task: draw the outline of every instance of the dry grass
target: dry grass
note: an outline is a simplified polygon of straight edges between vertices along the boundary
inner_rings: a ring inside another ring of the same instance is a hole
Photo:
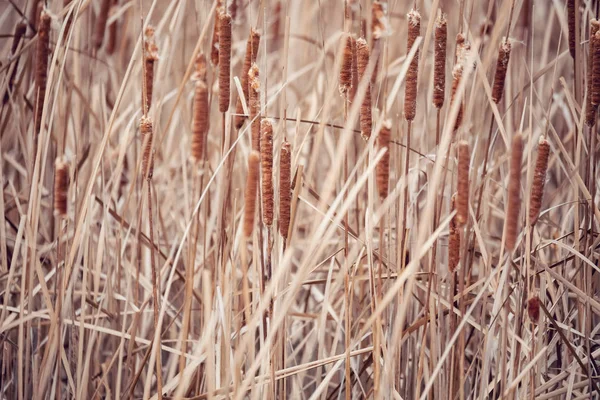
[[[598,267],[599,225],[596,121],[600,92],[598,1],[468,0],[373,1],[369,0],[195,0],[12,0],[0,3],[0,176],[2,181],[0,239],[0,399],[260,398],[519,399],[600,398],[600,271]]]

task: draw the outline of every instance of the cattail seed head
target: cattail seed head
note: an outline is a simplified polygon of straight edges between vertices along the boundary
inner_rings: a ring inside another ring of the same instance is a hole
[[[145,94],[145,98],[141,99],[144,106],[144,112],[148,112],[151,107],[153,95],[154,67],[155,61],[158,61],[158,48],[155,39],[155,30],[153,26],[148,26],[145,31],[145,39],[144,43],[145,49],[144,57],[145,57],[143,78],[144,76],[144,86],[142,92],[143,96]]]
[[[469,195],[469,176],[470,154],[469,144],[464,140],[459,142],[457,146],[458,158],[458,163],[457,192],[456,209],[457,213],[456,218],[457,226],[462,226],[468,221]]]
[[[249,84],[248,88],[249,92],[249,110],[251,122],[252,149],[260,152],[260,110],[261,106],[260,101],[260,83],[258,65],[253,64],[248,74]]]
[[[353,43],[353,39],[351,35],[347,35],[342,37],[344,44],[340,74],[339,83],[339,90],[342,95],[347,94],[352,87],[352,75]]]
[[[290,223],[291,207],[291,146],[289,142],[284,141],[281,148],[280,158],[279,195],[279,228],[281,236],[287,240]]]
[[[370,83],[367,83],[367,85],[363,101],[360,108],[360,123],[361,135],[364,140],[368,140],[371,135],[372,125],[371,104],[372,106]],[[362,81],[367,69],[369,63],[370,51],[368,44],[364,38],[360,38],[356,41],[357,51],[357,64],[358,80]]]
[[[382,3],[379,1],[374,1],[372,5],[372,36],[374,40],[378,40],[383,37],[388,35],[390,30],[389,26],[389,22],[386,16],[386,4]]]
[[[38,40],[36,44],[36,67],[35,71],[36,97],[35,129],[35,133],[39,134],[42,123],[43,108],[45,95],[46,94],[48,66],[49,46],[49,39],[51,23],[51,17],[42,9],[38,23]]]
[[[451,105],[453,105],[456,100],[458,89],[460,85],[462,78],[464,68],[462,64],[456,64],[453,69],[452,73],[453,79],[452,83],[451,100]],[[462,123],[464,103],[461,97],[454,125],[454,132],[456,132],[460,127]]]
[[[548,165],[550,150],[549,142],[543,137],[541,137],[538,146],[538,153],[534,173],[533,181],[531,189],[530,202],[529,221],[531,225],[535,224],[539,216],[541,208]]]
[[[447,35],[447,21],[444,14],[440,13],[436,20],[435,25],[434,62],[434,76],[433,80],[434,84],[433,95],[433,104],[437,109],[441,109],[444,103],[445,91],[445,75],[446,57]]]
[[[95,30],[93,40],[94,45],[97,50],[101,48],[104,39],[107,23],[110,8],[111,0],[102,0],[99,13],[96,20]]]
[[[448,251],[448,268],[451,273],[455,271],[459,263],[460,259],[460,231],[459,226],[457,222],[457,214],[451,220],[449,224]],[[451,199],[451,213],[456,209],[457,197],[457,193],[454,193]]]
[[[350,89],[350,102],[353,103],[355,98],[358,86],[359,81],[358,72],[357,47],[357,40],[352,36],[352,64],[351,68],[352,74],[352,83]]]
[[[467,39],[463,33],[457,33],[456,39],[455,62],[457,64],[465,64],[468,58],[471,47]]]
[[[150,180],[153,176],[154,163],[153,134],[153,125],[151,119],[147,117],[142,117],[140,121],[140,131],[142,135],[143,140],[142,161],[142,175],[145,179]]]
[[[69,178],[69,165],[63,158],[57,158],[55,164],[54,187],[54,215],[60,218],[66,217],[67,213]]]
[[[523,140],[521,134],[516,134],[513,138],[511,146],[510,165],[508,188],[508,198],[506,214],[506,248],[509,250],[514,250],[518,234],[520,206],[520,191],[521,169],[521,164],[523,149]]]
[[[418,48],[415,54],[411,61],[407,72],[406,79],[404,114],[406,120],[410,121],[414,120],[416,113],[417,87],[418,79],[419,57],[419,52]],[[407,54],[411,50],[416,40],[420,34],[420,23],[421,17],[419,12],[415,8],[408,13],[408,27]]]
[[[378,138],[378,150],[385,149],[385,152],[376,167],[376,181],[379,195],[382,200],[387,197],[389,190],[389,180],[390,160],[389,145],[391,137],[391,123],[387,120],[381,128]]]
[[[245,193],[245,201],[244,222],[243,229],[244,235],[247,239],[252,236],[254,225],[254,219],[256,207],[256,201],[259,177],[259,171],[260,153],[256,151],[252,151],[248,158],[248,172]]]
[[[217,0],[217,4],[214,16],[214,21],[213,34],[211,46],[211,61],[214,66],[217,66],[219,63],[219,43],[220,21],[220,16],[224,9],[223,6],[223,0]]]
[[[576,48],[576,40],[575,31],[576,31],[575,0],[567,0],[567,11],[568,33],[568,38],[569,50],[572,58],[575,58]]]
[[[260,42],[260,33],[254,29],[251,28],[247,43],[244,62],[242,68],[241,81],[242,91],[247,105],[249,101],[248,82],[248,73],[252,65],[256,61]],[[236,105],[236,111],[235,124],[237,129],[241,128],[245,120],[244,111],[241,98],[238,98]]]
[[[592,90],[591,101],[592,105],[597,107],[600,103],[600,30],[594,34],[594,47],[592,71]]]
[[[219,35],[219,111],[223,113],[227,112],[229,108],[230,98],[230,73],[232,34],[232,20],[230,14],[224,13],[220,16]]]
[[[597,105],[593,105],[593,99],[594,93],[593,89],[594,75],[593,70],[595,50],[598,46],[598,41],[596,38],[596,34],[600,27],[600,22],[595,19],[590,20],[589,41],[589,50],[586,76],[587,80],[586,88],[587,88],[586,104],[585,109],[586,114],[585,117],[585,123],[590,128],[594,126],[596,119]],[[600,76],[597,76],[598,80],[600,80]]]
[[[195,91],[193,103],[193,118],[192,127],[191,150],[192,157],[196,162],[201,161],[204,157],[204,149],[208,128],[209,112],[208,91],[208,87],[204,79],[198,79],[195,83]]]
[[[261,144],[260,148],[261,160],[262,188],[263,214],[263,223],[267,226],[271,226],[273,220],[274,198],[272,173],[273,167],[273,129],[271,121],[265,118],[261,122]]]
[[[539,320],[540,312],[540,307],[541,301],[538,296],[534,296],[530,298],[529,298],[527,302],[527,311],[530,319],[532,323],[536,324]]]
[[[506,37],[502,42],[500,46],[498,58],[496,68],[492,92],[492,99],[497,105],[501,100],[503,96],[504,89],[507,71],[508,66],[510,58],[511,48],[512,47],[510,42]]]

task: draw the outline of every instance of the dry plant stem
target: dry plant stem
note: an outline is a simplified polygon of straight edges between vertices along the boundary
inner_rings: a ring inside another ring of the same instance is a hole
[[[410,150],[411,142],[411,132],[412,122],[408,120],[407,127],[405,157],[404,179],[405,177],[402,210],[402,223],[400,233],[401,237],[400,248],[400,261],[398,273],[400,274],[401,270],[403,270],[406,264],[407,246],[407,214],[410,203],[408,198],[409,192],[408,190],[409,184]]]
[[[352,389],[350,356],[351,340],[351,327],[350,290],[351,278],[350,267],[351,263],[349,259],[349,224],[348,211],[344,215],[344,291],[345,319],[345,346],[346,350],[345,355],[345,396],[346,400],[350,400],[352,396]],[[348,75],[346,81],[346,86],[352,84],[351,70],[352,58],[352,38],[348,36],[348,41],[345,49],[342,73]],[[344,104],[344,125],[348,120],[348,90],[345,90],[343,98]],[[346,152],[344,155],[344,173],[343,178],[346,183],[348,179],[348,156]],[[345,192],[342,200],[345,202],[347,197]],[[348,54],[348,44],[350,48]],[[339,81],[343,82],[342,77]]]

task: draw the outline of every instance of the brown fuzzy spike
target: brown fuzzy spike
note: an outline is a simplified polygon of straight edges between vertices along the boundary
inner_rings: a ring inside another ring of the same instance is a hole
[[[263,119],[261,122],[261,132],[262,130],[260,151],[261,157],[262,190],[263,212],[263,223],[267,226],[271,226],[273,220],[274,198],[272,173],[273,167],[273,129],[271,121],[268,119]]]
[[[249,82],[249,111],[251,123],[252,149],[260,152],[260,112],[261,108],[260,97],[260,83],[258,65],[253,64],[248,74]]]
[[[42,117],[47,84],[49,48],[49,38],[51,23],[51,17],[42,9],[40,16],[38,27],[38,40],[36,43],[36,66],[35,73],[36,97],[35,128],[35,133],[39,135],[42,124]]]
[[[457,226],[462,226],[468,221],[469,191],[469,177],[470,155],[470,151],[468,143],[464,140],[459,142],[457,146],[458,158],[458,165],[457,169],[458,173],[457,182],[457,196],[456,207],[457,213],[456,218]]]
[[[360,108],[360,121],[361,135],[365,141],[370,138],[372,129],[372,119],[371,108],[372,104],[371,95],[370,83],[368,83],[366,89],[364,99]],[[369,63],[370,51],[368,44],[364,38],[360,38],[356,41],[357,51],[357,69],[359,82],[362,81],[367,69]]]
[[[350,90],[350,102],[354,103],[354,98],[355,98],[358,86],[359,80],[358,70],[357,47],[357,41],[353,36],[352,41],[352,84]]]
[[[592,105],[597,107],[600,103],[600,45],[594,47],[592,73]],[[600,30],[594,36],[594,43],[600,43]]]
[[[243,229],[244,235],[247,239],[252,236],[254,225],[254,219],[256,207],[256,200],[258,188],[260,153],[256,151],[252,151],[248,158],[248,172],[245,193],[245,201],[244,222]]]
[[[587,80],[587,92],[585,110],[586,113],[585,118],[585,123],[590,128],[594,126],[596,119],[597,105],[595,106],[592,99],[593,95],[593,83],[594,79],[593,70],[595,49],[598,45],[596,37],[596,34],[600,28],[600,22],[595,19],[590,20],[589,46],[589,50],[586,76]]]
[[[144,86],[142,92],[143,95],[145,91],[145,99],[142,97],[142,104],[145,105],[144,111],[146,114],[151,107],[153,96],[154,66],[155,62],[158,60],[158,48],[155,41],[155,30],[153,26],[148,26],[145,31],[145,39],[144,43],[145,47],[145,52],[144,56],[145,58],[143,78],[144,76]]]
[[[68,198],[69,178],[69,164],[61,158],[57,158],[55,164],[54,187],[54,215],[60,218],[66,217],[67,213]]]
[[[111,0],[102,0],[99,13],[96,20],[95,30],[93,40],[94,45],[96,50],[100,49],[104,40],[111,2]]]
[[[340,71],[339,84],[339,90],[342,95],[347,94],[352,87],[352,77],[353,41],[354,40],[351,35],[342,36],[342,40],[344,41],[344,48],[342,58],[342,63]]]
[[[532,323],[537,324],[539,320],[540,312],[540,307],[541,301],[538,296],[534,296],[530,298],[529,298],[527,302],[527,309],[528,315]]]
[[[506,37],[502,42],[500,46],[497,62],[493,86],[492,93],[492,99],[497,105],[501,100],[503,96],[504,89],[507,71],[508,66],[510,58],[511,48],[512,47],[510,42]]]
[[[575,33],[576,29],[575,0],[567,0],[567,10],[568,32],[568,38],[569,50],[572,58],[575,58],[576,50],[576,37]]]
[[[436,108],[439,109],[443,108],[445,93],[446,56],[447,36],[447,21],[445,16],[442,12],[437,18],[435,23],[434,64],[434,76],[433,103]]]
[[[260,41],[260,33],[251,28],[247,43],[245,59],[242,67],[241,82],[242,90],[247,106],[249,101],[248,82],[248,73],[253,63],[255,63],[257,58]],[[238,98],[236,104],[236,109],[235,124],[237,129],[241,128],[246,118],[244,115],[244,111],[241,98]]]
[[[192,127],[191,150],[192,157],[196,162],[201,161],[204,157],[204,149],[208,127],[209,112],[208,93],[208,87],[204,79],[198,79],[195,84],[195,91],[193,105],[193,120]]]
[[[231,60],[232,24],[231,15],[224,13],[220,16],[219,33],[219,110],[222,114],[228,111],[230,102],[230,66]]]
[[[376,84],[379,69],[380,59],[380,55],[382,50],[381,45],[381,38],[387,35],[389,31],[388,22],[386,15],[387,4],[375,0],[372,5],[372,14],[371,31],[373,54],[377,58],[375,61],[375,66],[371,78],[371,83]]]
[[[410,121],[414,120],[416,113],[416,105],[418,81],[419,55],[419,49],[418,48],[411,62],[407,71],[406,80],[404,111],[405,120]],[[407,14],[408,22],[407,54],[411,50],[417,38],[420,34],[420,23],[421,17],[419,12],[415,8]]]
[[[523,149],[523,140],[521,134],[516,134],[513,138],[511,146],[510,167],[508,189],[508,200],[506,212],[506,248],[510,250],[514,250],[518,235],[520,204],[520,196],[521,164]]]
[[[140,121],[140,131],[142,135],[143,139],[142,164],[142,175],[145,179],[150,180],[153,176],[154,163],[153,134],[153,125],[151,119],[147,117],[142,117]]]
[[[463,69],[464,69],[462,64],[455,64],[452,74],[453,76],[451,96],[451,107],[456,99],[457,93],[462,77],[463,73]],[[460,127],[462,123],[464,103],[461,99],[455,121],[454,128],[455,133]]]
[[[220,17],[223,10],[223,0],[217,0],[217,4],[214,16],[214,21],[213,34],[211,46],[211,51],[210,55],[212,64],[216,67],[219,63],[219,43],[220,21]]]
[[[281,236],[287,240],[290,223],[291,207],[291,145],[286,141],[284,141],[281,148],[280,159],[279,196],[279,229]]]
[[[390,155],[389,150],[389,145],[391,137],[391,122],[385,121],[381,129],[378,138],[378,150],[385,149],[386,151],[379,162],[376,167],[376,181],[379,195],[382,200],[388,196],[389,186]]]
[[[459,224],[457,222],[457,214],[451,220],[449,224],[448,249],[448,268],[451,273],[455,271],[460,261],[460,241],[461,241]],[[451,200],[451,208],[450,213],[456,209],[457,193],[454,193]]]
[[[541,137],[538,146],[538,153],[534,173],[533,181],[531,189],[530,202],[530,208],[529,221],[531,225],[535,224],[539,216],[541,208],[548,165],[550,150],[549,142],[543,137]]]

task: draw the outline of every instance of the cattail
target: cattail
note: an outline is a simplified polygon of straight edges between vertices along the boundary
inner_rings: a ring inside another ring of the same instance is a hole
[[[143,140],[142,163],[142,173],[144,177],[148,180],[152,178],[153,174],[154,162],[153,139],[153,125],[151,119],[143,116],[140,120],[140,131],[142,135]]]
[[[268,119],[263,119],[261,122],[261,144],[260,148],[261,160],[262,188],[263,216],[263,223],[267,226],[271,226],[273,219],[274,197],[272,176],[273,164],[273,129],[271,121]]]
[[[249,84],[249,110],[251,122],[252,149],[260,152],[260,106],[261,108],[260,99],[260,83],[258,65],[253,64],[248,74]]]
[[[206,137],[208,130],[209,114],[208,87],[205,78],[202,73],[197,73],[192,77],[196,80],[195,85],[195,91],[193,103],[193,118],[192,129],[191,152],[192,157],[196,162],[201,161],[204,157],[204,149]]]
[[[358,87],[359,80],[358,73],[357,45],[357,40],[352,36],[352,64],[351,68],[352,74],[352,84],[350,88],[350,102],[354,103],[354,98],[355,98]]]
[[[281,148],[280,159],[279,196],[279,228],[281,236],[286,240],[288,237],[288,232],[290,224],[291,204],[291,145],[286,141],[284,141]]]
[[[242,68],[241,81],[242,90],[247,106],[249,101],[248,80],[248,73],[252,65],[256,61],[260,42],[260,34],[255,29],[251,28],[246,47],[246,54]],[[237,130],[241,128],[245,120],[244,111],[241,98],[238,98],[236,105],[236,111],[235,122]]]
[[[371,135],[372,124],[371,105],[371,97],[370,82],[367,82],[364,98],[360,110],[360,123],[361,135],[364,140],[368,140]],[[358,80],[362,81],[367,69],[369,62],[370,52],[368,44],[364,38],[360,38],[356,41],[357,51],[357,64]]]
[[[219,111],[223,113],[227,112],[229,108],[230,98],[230,74],[232,31],[232,24],[231,15],[224,13],[220,16],[219,37]]]
[[[456,206],[457,214],[456,216],[457,226],[462,226],[468,221],[469,195],[469,176],[470,154],[469,144],[464,140],[459,142],[457,147],[458,157],[458,165],[457,169],[458,173],[457,182],[457,197]]]
[[[246,238],[251,237],[253,231],[257,192],[258,189],[260,153],[256,151],[252,151],[249,156],[248,161],[248,172],[245,193],[245,207],[243,231]]]
[[[492,99],[497,105],[501,100],[503,96],[504,88],[508,65],[510,59],[511,45],[510,41],[506,38],[502,42],[500,46],[499,52],[493,85],[492,94]]]
[[[220,46],[219,42],[220,22],[220,17],[223,10],[223,0],[217,0],[217,7],[216,5],[214,24],[212,41],[211,48],[211,61],[214,66],[217,66],[219,63],[219,46]]]
[[[456,99],[457,93],[460,83],[462,79],[463,71],[463,64],[456,64],[453,69],[452,73],[453,77],[451,97],[451,105],[453,105]],[[454,125],[454,132],[456,132],[460,127],[462,123],[463,111],[463,102],[461,98]]]
[[[342,58],[342,63],[340,71],[339,86],[339,90],[342,95],[347,94],[352,87],[352,72],[353,50],[353,42],[354,40],[351,35],[342,36],[342,40],[344,40],[344,46]]]
[[[541,208],[548,164],[550,149],[548,141],[543,137],[541,137],[538,146],[538,154],[535,167],[530,199],[530,208],[529,221],[531,225],[535,224],[539,216]]]
[[[518,227],[520,207],[520,190],[521,168],[521,162],[523,150],[523,142],[521,134],[516,134],[513,138],[511,146],[510,165],[508,188],[508,201],[506,215],[506,248],[512,251],[515,247],[518,234]]]
[[[57,158],[55,164],[54,187],[54,215],[61,218],[66,217],[67,213],[69,178],[69,165],[63,158]]]
[[[374,53],[377,58],[375,61],[375,65],[371,79],[373,85],[377,80],[377,75],[379,68],[379,63],[380,59],[379,55],[381,50],[380,39],[389,33],[389,23],[386,16],[386,4],[382,3],[378,1],[374,1],[372,5],[372,30],[371,30],[373,42],[373,49]]]
[[[378,138],[378,148],[386,150],[376,167],[376,181],[379,195],[382,200],[387,197],[389,189],[389,181],[390,159],[389,146],[391,135],[391,123],[387,120],[382,126]]]
[[[449,225],[448,248],[448,268],[450,272],[454,272],[459,264],[460,258],[460,243],[461,239],[459,226],[457,222],[457,214],[450,221]],[[457,197],[457,193],[454,193],[451,199],[451,213],[456,209]]]
[[[158,48],[155,41],[155,30],[153,26],[148,26],[145,31],[145,40],[144,44],[145,48],[144,79],[144,87],[142,91],[143,95],[145,91],[145,102],[142,98],[142,103],[144,106],[144,112],[147,112],[151,108],[153,93],[154,67],[155,61],[158,61]]]
[[[457,64],[463,64],[467,61],[471,47],[467,39],[463,33],[458,33],[456,37],[455,62]]]
[[[107,54],[113,54],[116,47],[117,37],[117,30],[118,26],[116,20],[114,20],[113,23],[108,26],[108,38],[105,50]],[[118,7],[117,5],[113,5],[110,9],[109,16],[113,16],[117,13]]]
[[[42,125],[42,120],[44,100],[46,92],[47,82],[49,47],[49,39],[51,19],[49,15],[43,10],[40,12],[40,17],[38,25],[38,40],[36,44],[36,68],[35,72],[36,96],[35,130],[36,134],[40,134],[40,129]]]
[[[419,49],[417,49],[416,53],[411,61],[407,72],[406,79],[405,97],[404,110],[405,118],[408,122],[414,120],[416,112],[417,89],[419,60]],[[411,50],[417,38],[420,34],[420,23],[421,17],[419,12],[415,8],[408,13],[408,29],[407,54]]]
[[[541,302],[538,296],[534,296],[530,298],[529,298],[527,302],[527,311],[530,319],[534,324],[538,322],[539,321],[540,311],[540,306]]]
[[[109,13],[110,8],[111,0],[102,0],[99,13],[96,20],[95,31],[93,39],[93,42],[96,50],[100,49],[102,45],[104,39]]]
[[[569,50],[572,57],[575,58],[576,50],[576,40],[575,33],[576,29],[575,25],[576,21],[575,11],[575,0],[567,0],[567,8],[568,30],[568,36]]]
[[[434,84],[433,95],[433,103],[436,108],[439,109],[443,108],[445,93],[445,74],[446,56],[447,34],[447,21],[445,16],[442,12],[437,18],[435,23],[434,64],[434,76],[433,80]]]
[[[585,111],[586,111],[585,122],[590,128],[594,126],[596,118],[597,105],[594,105],[592,100],[593,94],[593,85],[594,77],[593,70],[595,50],[598,46],[596,35],[600,27],[600,22],[593,18],[590,22],[589,43],[589,49],[587,71],[587,91]],[[599,80],[600,76],[598,76]]]
[[[597,107],[600,103],[600,45],[594,47],[593,59],[592,74],[592,96],[591,100],[592,104]],[[600,44],[600,30],[594,34],[594,44]]]

